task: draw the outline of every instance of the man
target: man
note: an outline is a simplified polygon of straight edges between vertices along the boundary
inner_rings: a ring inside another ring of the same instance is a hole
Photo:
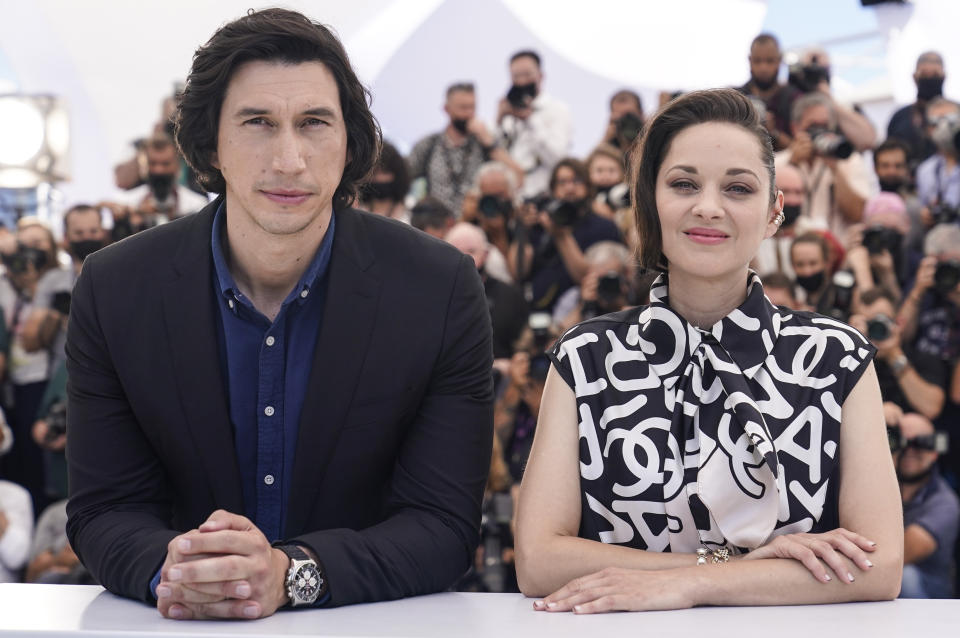
[[[957,134],[960,130],[960,104],[941,98],[933,98],[926,107],[927,130],[936,148],[936,152],[918,166],[916,172],[917,194],[923,204],[932,208],[949,209],[954,212],[949,219],[935,219],[939,216],[934,213],[935,221],[957,222],[956,210],[960,207],[960,168],[956,138]]]
[[[148,169],[146,183],[118,195],[115,202],[106,202],[115,216],[115,228],[114,235],[116,239],[200,210],[207,205],[208,199],[180,183],[181,167],[180,157],[173,140],[163,133],[157,133],[146,142],[146,159]]]
[[[611,97],[609,105],[610,115],[602,143],[607,143],[626,153],[641,133],[644,122],[644,116],[641,98],[636,92],[626,89],[621,89]]]
[[[901,330],[895,321],[896,307],[890,292],[883,288],[869,288],[860,295],[859,312],[850,318],[850,324],[866,336],[877,348],[875,366],[883,400],[894,404],[906,412],[916,412],[932,420],[937,418],[943,409],[948,371],[937,358],[925,353],[915,351],[910,345],[902,342]]]
[[[474,214],[475,220],[463,220],[476,222],[484,233],[488,242],[488,254],[485,260],[485,270],[486,274],[507,284],[514,284],[514,277],[507,261],[511,238],[516,228],[514,212],[517,198],[518,183],[514,172],[505,164],[498,162],[489,162],[482,165],[476,174],[474,187],[471,192],[475,193],[477,202]]]
[[[451,228],[455,223],[455,218],[453,212],[437,199],[429,196],[424,198],[412,208],[410,222],[413,227],[439,239],[444,239]]]
[[[844,237],[849,225],[860,221],[868,192],[866,168],[861,155],[855,151],[844,159],[818,149],[815,137],[836,131],[838,119],[833,102],[829,97],[819,92],[814,92],[797,99],[793,106],[791,129],[794,139],[788,148],[776,154],[777,170],[788,163],[797,167],[803,176],[805,188],[805,198],[802,215],[809,218],[813,226],[830,231],[837,237]]]
[[[222,195],[199,213],[135,236],[90,256],[76,284],[68,335],[69,541],[95,579],[112,592],[154,603],[167,618],[257,618],[286,605],[338,605],[443,591],[469,567],[478,538],[481,500],[492,451],[491,323],[474,261],[408,226],[348,208],[361,182],[373,167],[380,138],[365,93],[334,34],[297,12],[268,8],[226,24],[197,52],[177,114],[177,142],[207,188]]]
[[[476,101],[473,83],[455,83],[447,89],[444,110],[450,120],[444,130],[425,137],[414,146],[408,159],[411,179],[425,178],[427,195],[437,198],[460,218],[464,196],[473,183],[476,173],[484,162],[495,160],[510,166],[515,172],[519,181],[523,180],[523,170],[516,165],[505,150],[497,146],[497,141],[483,122],[476,117]]]
[[[490,251],[490,247],[483,232],[476,226],[463,221],[453,226],[446,235],[445,240],[462,252],[472,257],[484,283],[485,294],[490,312],[493,330],[493,350],[495,359],[509,359],[514,351],[513,346],[527,323],[529,310],[521,292],[515,285],[508,284],[488,275],[485,270],[486,262]]]
[[[913,78],[917,88],[917,98],[914,103],[901,108],[894,113],[889,122],[887,132],[888,137],[900,139],[909,145],[908,159],[911,167],[915,167],[935,153],[937,149],[927,134],[926,125],[926,107],[931,100],[942,95],[945,73],[942,55],[933,51],[926,51],[918,57]]]
[[[24,348],[29,352],[45,349],[52,351],[51,370],[56,370],[64,360],[64,345],[66,337],[66,323],[73,286],[86,257],[105,245],[107,237],[99,210],[87,204],[79,204],[70,208],[64,215],[64,247],[73,259],[69,269],[59,268],[53,269],[44,275],[38,283],[33,302],[33,309],[22,331]]]
[[[752,41],[748,58],[750,69],[750,81],[737,90],[764,103],[766,110],[765,124],[772,137],[775,150],[781,150],[789,146],[792,140],[790,132],[790,117],[792,104],[801,94],[795,87],[778,83],[778,76],[782,58],[779,42],[773,34],[761,33]]]
[[[952,489],[940,475],[937,469],[937,460],[944,447],[930,420],[919,414],[911,413],[902,414],[895,410],[886,410],[887,425],[904,508],[904,566],[900,598],[951,598],[953,594],[953,550],[960,522],[960,502]]]
[[[547,190],[550,173],[555,165],[569,150],[572,140],[572,120],[567,106],[542,91],[543,75],[540,56],[535,51],[525,50],[516,53],[510,58],[509,68],[512,86],[506,97],[500,100],[498,108],[498,137],[511,157],[525,174],[520,193],[524,197],[531,197],[542,193]]]
[[[906,144],[898,139],[891,138],[880,144],[873,152],[874,169],[881,192],[894,193],[902,197],[905,203],[910,222],[910,229],[905,240],[908,249],[918,253],[922,252],[923,238],[932,220],[928,209],[924,207],[917,196],[909,163],[910,149]]]
[[[850,226],[845,245],[846,264],[853,274],[860,292],[879,286],[890,292],[896,306],[901,301],[903,288],[913,277],[923,255],[910,250],[905,240],[910,230],[910,221],[904,200],[895,193],[881,192],[868,199],[864,208],[863,223]]]
[[[753,264],[754,269],[761,273],[780,272],[792,280],[795,275],[791,264],[790,251],[793,240],[798,234],[802,234],[809,227],[809,220],[801,217],[805,195],[803,175],[796,166],[786,163],[776,169],[776,188],[784,194],[783,210],[784,220],[773,237],[767,238],[761,243]]]
[[[533,311],[552,312],[561,295],[574,285],[579,284],[590,268],[584,254],[589,247],[601,241],[624,242],[615,222],[596,215],[589,207],[587,186],[588,178],[586,166],[579,159],[565,158],[556,164],[551,174],[549,184],[552,199],[541,207],[527,206],[522,219],[522,232],[515,233],[509,256],[519,281],[525,282],[525,294]]]

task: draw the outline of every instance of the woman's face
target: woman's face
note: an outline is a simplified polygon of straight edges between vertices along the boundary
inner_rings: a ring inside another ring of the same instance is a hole
[[[801,241],[792,246],[791,255],[792,266],[795,272],[798,277],[808,277],[826,270],[826,263],[820,245],[811,242]]]
[[[606,187],[613,186],[623,181],[624,177],[624,172],[621,163],[611,158],[604,155],[596,155],[590,163],[589,172],[589,178],[592,185],[596,187]]]
[[[763,239],[774,234],[777,227],[772,221],[782,206],[782,194],[771,207],[769,196],[769,174],[761,159],[761,147],[753,134],[734,124],[711,122],[686,127],[675,136],[659,170],[655,197],[662,233],[662,251],[669,261],[670,275],[683,274],[712,279],[743,274]]]

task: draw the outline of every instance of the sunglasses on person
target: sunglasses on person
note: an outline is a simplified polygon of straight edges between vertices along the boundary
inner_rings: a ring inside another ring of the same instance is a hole
[[[898,428],[887,428],[888,440],[891,452],[895,452],[910,448],[926,451],[934,451],[940,454],[946,453],[949,447],[948,435],[944,432],[940,432],[908,438],[904,437]]]

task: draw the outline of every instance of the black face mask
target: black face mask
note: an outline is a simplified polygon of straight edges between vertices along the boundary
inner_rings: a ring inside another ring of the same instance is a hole
[[[159,201],[165,201],[170,195],[173,190],[175,179],[174,174],[154,174],[152,173],[147,176],[147,183],[155,199]]]
[[[884,192],[898,193],[905,184],[903,179],[893,177],[895,178],[880,178],[878,179],[881,191]]]
[[[451,119],[451,125],[460,133],[466,135],[467,133],[468,120],[464,119]]]
[[[777,76],[775,75],[768,80],[762,80],[756,76],[751,74],[751,80],[754,85],[755,86],[762,91],[768,90],[777,84]]]
[[[820,289],[824,282],[825,274],[822,270],[809,276],[796,276],[796,283],[809,293],[813,293]]]
[[[69,243],[70,252],[82,263],[89,255],[95,252],[103,247],[103,242],[100,240],[92,240],[73,241]]]
[[[932,77],[927,77],[916,79],[917,89],[917,99],[923,101],[928,101],[935,97],[942,95],[942,89],[944,81],[944,76],[936,76]]]
[[[374,200],[396,200],[395,193],[397,186],[395,181],[389,182],[372,182],[363,186],[362,192],[365,199],[369,201]]]
[[[799,217],[801,213],[801,206],[797,205],[784,205],[783,208],[784,220],[781,227],[785,228],[793,225]]]

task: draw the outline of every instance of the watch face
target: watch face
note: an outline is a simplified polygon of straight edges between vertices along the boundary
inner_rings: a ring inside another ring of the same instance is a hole
[[[311,602],[315,601],[323,584],[322,578],[317,570],[313,565],[308,564],[300,567],[296,573],[293,585],[297,597],[305,601]]]

